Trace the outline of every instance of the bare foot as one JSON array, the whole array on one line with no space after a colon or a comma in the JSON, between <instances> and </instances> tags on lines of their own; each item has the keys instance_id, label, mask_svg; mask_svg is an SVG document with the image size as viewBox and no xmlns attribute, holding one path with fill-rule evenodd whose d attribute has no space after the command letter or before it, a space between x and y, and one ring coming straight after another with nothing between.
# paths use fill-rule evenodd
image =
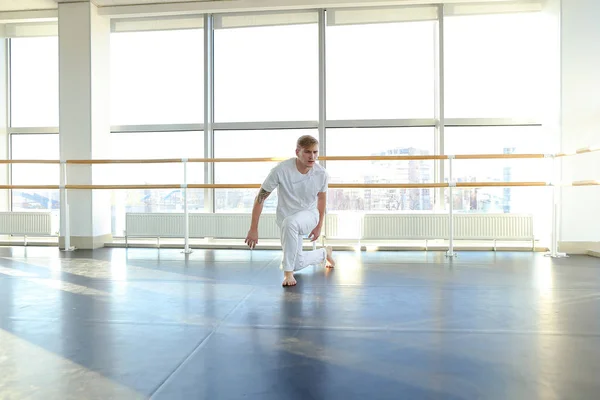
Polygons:
<instances>
[{"instance_id":1,"label":"bare foot","mask_svg":"<svg viewBox=\"0 0 600 400\"><path fill-rule=\"evenodd\" d=\"M335 262L332 256L332 248L331 246L327 246L326 249L326 258L327 262L326 267L329 268L334 268L335 266Z\"/></svg>"},{"instance_id":2,"label":"bare foot","mask_svg":"<svg viewBox=\"0 0 600 400\"><path fill-rule=\"evenodd\" d=\"M284 279L282 285L283 286L295 286L297 282L296 281L293 275L293 271L285 271L284 274Z\"/></svg>"}]
</instances>

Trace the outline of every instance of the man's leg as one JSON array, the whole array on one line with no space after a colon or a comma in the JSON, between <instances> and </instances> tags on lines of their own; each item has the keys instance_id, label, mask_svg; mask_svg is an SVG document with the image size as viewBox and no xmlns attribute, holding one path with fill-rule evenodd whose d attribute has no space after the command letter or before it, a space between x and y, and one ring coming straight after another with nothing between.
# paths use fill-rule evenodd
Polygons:
<instances>
[{"instance_id":1,"label":"man's leg","mask_svg":"<svg viewBox=\"0 0 600 400\"><path fill-rule=\"evenodd\" d=\"M306 251L302 251L303 236L311 232L318 222L318 215L314 212L306 211L302 211L286 218L283 222L281 228L281 239L283 251L283 257L282 266L284 270L284 286L295 285L296 281L293 277L293 272L300 270L310 265L324 264L327 260L332 267L334 264L331 252L331 248Z\"/></svg>"}]
</instances>

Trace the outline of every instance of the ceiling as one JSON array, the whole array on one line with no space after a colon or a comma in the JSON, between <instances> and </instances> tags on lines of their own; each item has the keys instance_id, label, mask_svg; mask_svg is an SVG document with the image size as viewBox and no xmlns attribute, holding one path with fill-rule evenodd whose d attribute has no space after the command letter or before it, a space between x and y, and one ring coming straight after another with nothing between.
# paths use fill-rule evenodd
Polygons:
<instances>
[{"instance_id":1,"label":"ceiling","mask_svg":"<svg viewBox=\"0 0 600 400\"><path fill-rule=\"evenodd\" d=\"M150 4L173 3L190 2L209 1L220 1L218 0L191 0L193 1L185 0L186 1L180 0L92 0L98 6L126 5L141 4Z\"/></svg>"},{"instance_id":2,"label":"ceiling","mask_svg":"<svg viewBox=\"0 0 600 400\"><path fill-rule=\"evenodd\" d=\"M149 4L155 5L166 4L173 4L178 3L182 5L191 3L210 2L212 3L219 2L245 3L243 7L248 7L250 4L258 6L268 3L271 5L276 4L286 5L289 0L185 0L0 0L0 12L41 10L50 10L57 9L58 3L68 3L89 1L99 7L121 6ZM366 4L370 3L400 2L405 2L409 4L438 3L457 3L462 2L466 3L475 2L500 2L508 0L406 0L351 0L352 3L364 2ZM316 4L321 3L325 0L307 0L308 4ZM347 3L343 0L327 0L326 3Z\"/></svg>"},{"instance_id":3,"label":"ceiling","mask_svg":"<svg viewBox=\"0 0 600 400\"><path fill-rule=\"evenodd\" d=\"M57 9L57 3L82 2L87 0L0 0L0 12L11 11L21 11L40 10ZM206 1L220 1L218 0L91 0L92 3L100 7L108 6L129 5L171 3L186 3Z\"/></svg>"},{"instance_id":4,"label":"ceiling","mask_svg":"<svg viewBox=\"0 0 600 400\"><path fill-rule=\"evenodd\" d=\"M156 4L177 3L209 1L219 1L217 0L91 0L91 2L97 6L101 7L110 6L130 5L149 4ZM77 1L82 1L80 0L55 0L55 2L62 3Z\"/></svg>"}]
</instances>

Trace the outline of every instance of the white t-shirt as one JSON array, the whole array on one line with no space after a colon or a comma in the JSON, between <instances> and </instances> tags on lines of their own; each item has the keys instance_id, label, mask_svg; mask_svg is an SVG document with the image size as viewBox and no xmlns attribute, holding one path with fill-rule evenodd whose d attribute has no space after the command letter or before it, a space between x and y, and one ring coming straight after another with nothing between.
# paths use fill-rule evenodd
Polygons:
<instances>
[{"instance_id":1,"label":"white t-shirt","mask_svg":"<svg viewBox=\"0 0 600 400\"><path fill-rule=\"evenodd\" d=\"M288 216L300 211L307 210L317 210L317 194L320 192L326 192L328 188L329 176L325 169L317 163L305 174L301 174L296 167L296 158L291 158L280 163L272 169L262 185L262 189L268 192L278 189L277 222L280 223Z\"/></svg>"}]
</instances>

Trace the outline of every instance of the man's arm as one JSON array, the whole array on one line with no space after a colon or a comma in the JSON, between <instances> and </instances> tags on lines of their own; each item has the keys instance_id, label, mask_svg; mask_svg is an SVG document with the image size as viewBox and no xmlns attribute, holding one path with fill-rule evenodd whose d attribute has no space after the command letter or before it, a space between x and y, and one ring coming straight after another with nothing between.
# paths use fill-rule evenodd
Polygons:
<instances>
[{"instance_id":1,"label":"man's arm","mask_svg":"<svg viewBox=\"0 0 600 400\"><path fill-rule=\"evenodd\" d=\"M258 242L258 225L260 216L263 208L264 202L271 193L261 188L258 194L255 199L253 208L252 213L252 217L250 229L244 242L252 249L253 249Z\"/></svg>"},{"instance_id":2,"label":"man's arm","mask_svg":"<svg viewBox=\"0 0 600 400\"><path fill-rule=\"evenodd\" d=\"M326 192L319 192L317 198L317 207L319 214L319 220L316 227L313 229L309 235L309 239L313 241L317 240L321 235L321 231L325 216L326 204Z\"/></svg>"},{"instance_id":3,"label":"man's arm","mask_svg":"<svg viewBox=\"0 0 600 400\"><path fill-rule=\"evenodd\" d=\"M257 230L258 228L259 219L263 209L264 202L270 194L270 192L268 192L262 188L261 188L255 199L252 212L251 230Z\"/></svg>"},{"instance_id":4,"label":"man's arm","mask_svg":"<svg viewBox=\"0 0 600 400\"><path fill-rule=\"evenodd\" d=\"M319 192L317 198L318 198L317 207L317 208L319 212L319 219L318 226L322 226L322 225L324 221L326 206L327 201L326 198L327 192Z\"/></svg>"}]
</instances>

